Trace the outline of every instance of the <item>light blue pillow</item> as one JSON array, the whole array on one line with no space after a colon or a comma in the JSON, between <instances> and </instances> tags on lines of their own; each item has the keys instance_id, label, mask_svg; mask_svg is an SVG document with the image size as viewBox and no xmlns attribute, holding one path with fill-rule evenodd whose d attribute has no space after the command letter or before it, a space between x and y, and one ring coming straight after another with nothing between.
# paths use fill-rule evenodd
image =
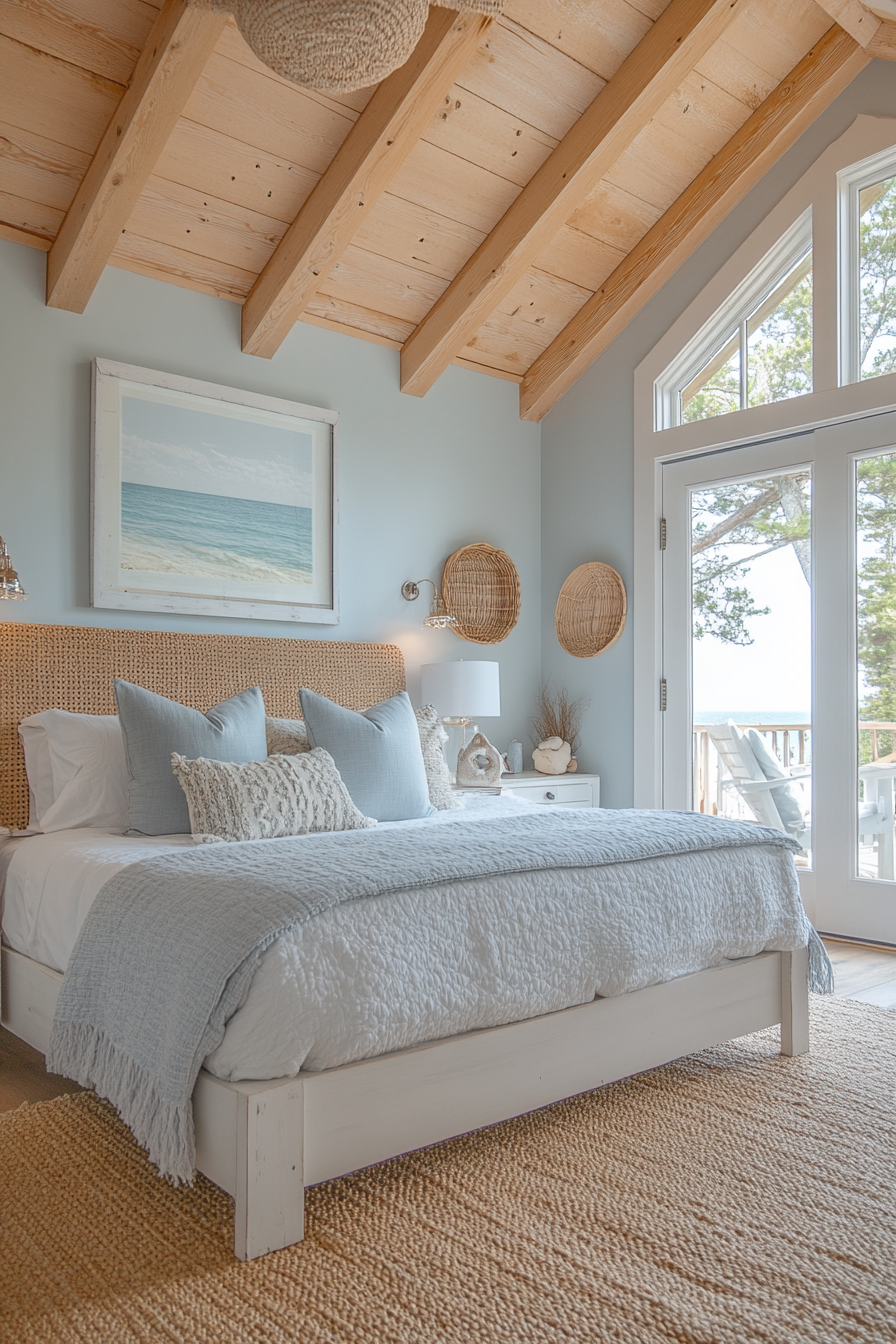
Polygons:
<instances>
[{"instance_id":1,"label":"light blue pillow","mask_svg":"<svg viewBox=\"0 0 896 1344\"><path fill-rule=\"evenodd\" d=\"M769 790L785 829L789 833L798 835L806 830L806 822L797 796L791 783L784 783L779 787ZM777 758L768 748L764 739L755 729L750 729L747 735L754 756L766 780L789 779Z\"/></svg>"},{"instance_id":2,"label":"light blue pillow","mask_svg":"<svg viewBox=\"0 0 896 1344\"><path fill-rule=\"evenodd\" d=\"M172 772L172 752L185 757L244 763L267 757L265 710L261 689L253 687L216 706L205 714L123 680L115 680L114 687L124 740L129 779L128 832L149 835L189 833L191 828L185 793Z\"/></svg>"},{"instance_id":3,"label":"light blue pillow","mask_svg":"<svg viewBox=\"0 0 896 1344\"><path fill-rule=\"evenodd\" d=\"M362 713L343 708L325 697L303 688L298 694L311 746L324 748L332 757L354 803L364 815L383 821L398 821L430 815L434 810L431 806L417 720L408 695L402 692Z\"/></svg>"}]
</instances>

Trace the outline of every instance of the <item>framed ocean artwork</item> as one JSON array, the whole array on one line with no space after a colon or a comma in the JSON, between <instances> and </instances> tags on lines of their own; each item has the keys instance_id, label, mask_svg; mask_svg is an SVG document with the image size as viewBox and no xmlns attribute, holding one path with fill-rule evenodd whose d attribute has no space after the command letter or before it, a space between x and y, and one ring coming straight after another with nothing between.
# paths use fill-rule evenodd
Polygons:
<instances>
[{"instance_id":1,"label":"framed ocean artwork","mask_svg":"<svg viewBox=\"0 0 896 1344\"><path fill-rule=\"evenodd\" d=\"M91 603L94 607L326 624L338 624L336 572L336 412L97 358L93 366Z\"/></svg>"}]
</instances>

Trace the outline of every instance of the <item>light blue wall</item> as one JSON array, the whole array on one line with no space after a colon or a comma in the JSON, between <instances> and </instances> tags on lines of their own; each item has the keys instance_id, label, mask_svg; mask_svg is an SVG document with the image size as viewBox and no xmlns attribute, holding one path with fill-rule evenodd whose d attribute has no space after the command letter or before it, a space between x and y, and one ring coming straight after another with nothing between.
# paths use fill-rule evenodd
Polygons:
<instances>
[{"instance_id":1,"label":"light blue wall","mask_svg":"<svg viewBox=\"0 0 896 1344\"><path fill-rule=\"evenodd\" d=\"M811 127L542 421L542 515L543 675L575 695L591 696L579 758L581 769L600 771L602 802L610 806L631 806L633 794L633 732L631 606L628 626L619 643L595 660L580 660L565 654L554 637L553 610L562 581L575 566L587 560L602 560L620 570L631 598L633 555L633 371L706 284L829 144L840 137L859 113L892 117L896 111L896 64L878 61L872 63Z\"/></svg>"},{"instance_id":2,"label":"light blue wall","mask_svg":"<svg viewBox=\"0 0 896 1344\"><path fill-rule=\"evenodd\" d=\"M590 695L579 767L602 775L602 801L611 806L629 806L632 798L632 623L616 646L598 659L581 661L562 653L553 631L553 610L561 583L574 566L594 558L618 567L632 593L633 370L699 291L827 145L844 132L857 113L892 116L896 107L896 65L875 61L836 101L570 391L539 427L518 421L516 386L452 367L424 400L400 395L395 351L299 323L273 362L242 355L239 348L239 309L234 305L109 267L82 317L44 307L44 254L0 240L0 527L32 599L0 610L0 619L397 641L405 652L412 695L420 662L462 657L499 659L502 668L502 721L482 725L503 747L512 735L527 743L532 704L542 674L573 695ZM96 355L334 408L341 412L341 624L336 628L97 611L88 607L89 517L89 367ZM404 578L436 575L453 548L484 539L509 551L520 569L524 602L519 624L507 641L491 649L463 643L450 634L421 631L422 603L408 608L398 593Z\"/></svg>"},{"instance_id":3,"label":"light blue wall","mask_svg":"<svg viewBox=\"0 0 896 1344\"><path fill-rule=\"evenodd\" d=\"M272 362L241 354L237 305L108 267L83 316L44 307L45 258L43 253L0 240L0 529L30 597L28 603L2 604L0 620L363 640L394 640L405 652L412 695L417 691L419 663L464 657L499 659L502 673L502 721L481 724L501 746L525 733L540 673L540 428L519 422L516 385L452 367L424 401L399 394L396 351L300 323ZM88 604L90 363L96 355L339 410L340 416L341 624L333 627L92 610ZM422 631L425 599L409 607L399 594L406 578L438 577L447 555L461 545L481 539L507 550L519 568L524 599L520 622L507 641L491 649L466 643L449 633Z\"/></svg>"}]
</instances>

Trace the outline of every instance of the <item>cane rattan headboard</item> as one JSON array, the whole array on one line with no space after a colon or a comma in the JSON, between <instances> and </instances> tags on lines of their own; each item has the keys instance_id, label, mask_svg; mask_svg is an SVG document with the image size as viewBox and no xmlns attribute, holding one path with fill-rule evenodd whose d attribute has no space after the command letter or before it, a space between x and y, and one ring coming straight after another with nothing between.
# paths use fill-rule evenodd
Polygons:
<instances>
[{"instance_id":1,"label":"cane rattan headboard","mask_svg":"<svg viewBox=\"0 0 896 1344\"><path fill-rule=\"evenodd\" d=\"M17 725L28 715L50 708L93 714L115 713L112 679L118 676L202 711L250 686L260 685L269 716L299 718L298 688L305 685L352 709L365 709L405 688L404 657L395 645L229 635L209 635L24 624L0 621L0 825L24 827L28 821L29 793Z\"/></svg>"}]
</instances>

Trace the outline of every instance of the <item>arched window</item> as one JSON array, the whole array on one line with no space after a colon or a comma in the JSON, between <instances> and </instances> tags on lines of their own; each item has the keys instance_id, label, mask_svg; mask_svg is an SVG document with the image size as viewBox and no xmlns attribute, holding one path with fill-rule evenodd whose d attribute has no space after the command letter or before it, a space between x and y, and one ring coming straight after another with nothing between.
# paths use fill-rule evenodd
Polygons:
<instances>
[{"instance_id":1,"label":"arched window","mask_svg":"<svg viewBox=\"0 0 896 1344\"><path fill-rule=\"evenodd\" d=\"M667 428L797 396L813 391L813 298L812 213L808 209L743 280L657 380L657 428Z\"/></svg>"}]
</instances>

